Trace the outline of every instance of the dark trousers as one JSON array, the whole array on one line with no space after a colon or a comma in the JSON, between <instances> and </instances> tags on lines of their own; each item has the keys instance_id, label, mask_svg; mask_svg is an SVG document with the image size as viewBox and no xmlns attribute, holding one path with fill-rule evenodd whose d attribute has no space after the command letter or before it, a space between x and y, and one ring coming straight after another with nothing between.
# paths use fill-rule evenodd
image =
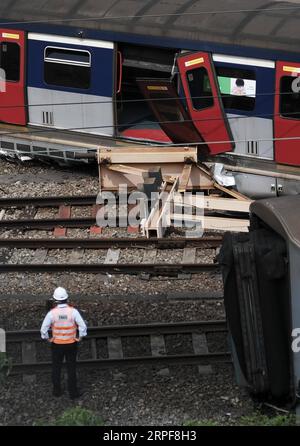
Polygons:
<instances>
[{"instance_id":1,"label":"dark trousers","mask_svg":"<svg viewBox=\"0 0 300 446\"><path fill-rule=\"evenodd\" d=\"M70 344L52 344L52 374L53 390L54 394L61 394L61 371L64 358L66 359L67 372L68 376L68 389L71 397L78 393L77 385L76 366L77 350L78 346L77 342Z\"/></svg>"}]
</instances>

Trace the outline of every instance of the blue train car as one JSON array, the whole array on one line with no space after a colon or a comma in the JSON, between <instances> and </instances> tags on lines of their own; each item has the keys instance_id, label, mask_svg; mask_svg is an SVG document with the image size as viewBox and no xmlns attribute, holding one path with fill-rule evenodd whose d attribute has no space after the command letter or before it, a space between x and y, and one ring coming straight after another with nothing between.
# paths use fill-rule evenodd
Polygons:
<instances>
[{"instance_id":1,"label":"blue train car","mask_svg":"<svg viewBox=\"0 0 300 446\"><path fill-rule=\"evenodd\" d=\"M89 0L60 2L3 0L0 5L0 65L6 77L6 89L0 93L1 149L3 153L14 152L31 156L50 157L63 162L75 159L76 145L85 144L87 151L93 150L99 141L109 138L111 145L119 138L161 144L197 144L201 155L224 163L233 169L238 190L253 196L298 193L300 157L300 57L298 45L299 40L300 6L294 2L272 2L267 4L262 0L240 2L235 0L221 2L180 0L173 3L153 0L134 1L128 0L109 1ZM60 149L54 151L49 140L56 138ZM70 144L62 142L67 136Z\"/></svg>"}]
</instances>

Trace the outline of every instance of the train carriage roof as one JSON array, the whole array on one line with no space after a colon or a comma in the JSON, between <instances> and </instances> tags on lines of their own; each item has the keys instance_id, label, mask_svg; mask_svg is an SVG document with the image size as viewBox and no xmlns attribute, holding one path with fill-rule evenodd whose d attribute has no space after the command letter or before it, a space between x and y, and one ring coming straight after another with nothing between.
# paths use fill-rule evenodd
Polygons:
<instances>
[{"instance_id":1,"label":"train carriage roof","mask_svg":"<svg viewBox=\"0 0 300 446\"><path fill-rule=\"evenodd\" d=\"M199 0L0 0L0 19L2 23L9 22L11 27L19 27L16 22L32 22L25 26L30 29L39 23L91 30L105 31L158 38L162 41L167 38L179 40L208 42L298 53L300 52L300 0L281 1L277 0L270 1L264 0Z\"/></svg>"}]
</instances>

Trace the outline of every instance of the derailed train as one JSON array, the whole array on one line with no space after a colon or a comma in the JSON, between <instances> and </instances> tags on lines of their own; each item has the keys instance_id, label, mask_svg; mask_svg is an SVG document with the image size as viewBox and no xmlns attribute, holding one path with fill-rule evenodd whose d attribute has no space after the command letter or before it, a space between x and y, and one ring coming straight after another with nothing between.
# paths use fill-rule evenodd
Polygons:
<instances>
[{"instance_id":1,"label":"derailed train","mask_svg":"<svg viewBox=\"0 0 300 446\"><path fill-rule=\"evenodd\" d=\"M90 0L75 1L3 0L0 5L0 51L1 67L6 75L6 91L0 93L1 153L28 157L51 158L59 162L76 162L76 150L82 149L89 153L100 140L112 145L119 138L148 143L198 144L199 157L223 163L233 176L238 190L252 197L264 197L299 193L300 135L300 71L299 34L300 12L296 1L286 2L255 0L241 3L237 0L221 2L214 0L143 1L121 0L116 1Z\"/></svg>"},{"instance_id":2,"label":"derailed train","mask_svg":"<svg viewBox=\"0 0 300 446\"><path fill-rule=\"evenodd\" d=\"M5 91L0 92L0 151L4 155L55 160L60 163L82 162L76 158L77 152L94 152L99 143L113 147L120 140L159 145L162 152L165 145L197 145L199 159L224 165L225 172L230 172L234 178L237 190L251 197L277 197L281 195L298 195L300 187L300 1L231 0L220 2L216 0L113 0L64 0L0 0L0 67L6 75ZM300 392L300 352L292 350L292 330L300 330L298 295L300 258L299 213L299 196L279 198L252 205L254 220L249 235L228 236L221 251L225 288L225 302L239 382L243 382L257 395L295 404Z\"/></svg>"}]
</instances>

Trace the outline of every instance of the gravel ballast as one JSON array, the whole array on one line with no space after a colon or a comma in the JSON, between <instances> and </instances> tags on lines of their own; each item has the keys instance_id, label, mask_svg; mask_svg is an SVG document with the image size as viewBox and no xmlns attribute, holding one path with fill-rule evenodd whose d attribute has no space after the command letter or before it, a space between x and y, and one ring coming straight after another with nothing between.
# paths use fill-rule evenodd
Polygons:
<instances>
[{"instance_id":1,"label":"gravel ballast","mask_svg":"<svg viewBox=\"0 0 300 446\"><path fill-rule=\"evenodd\" d=\"M125 370L114 369L96 372L90 371L79 372L79 381L84 394L76 403L70 401L66 391L62 398L56 399L51 396L51 383L49 373L37 376L37 382L29 387L16 377L10 377L1 393L0 401L1 423L5 425L31 425L35 423L51 423L58 414L71 407L79 406L95 411L109 425L179 425L193 420L212 419L222 423L234 422L234 418L253 413L253 402L236 387L232 366L215 366L211 375L199 374L196 366L170 367L168 373L162 367L141 367ZM79 308L88 325L135 324L155 322L224 319L224 309L221 301L179 301L130 299L92 300L82 298L73 300L74 304ZM17 329L38 329L46 312L44 300L26 299L1 299L1 307L6 309L4 316L1 311L0 326L10 330ZM176 336L169 336L166 341L167 352L175 354L180 351L180 343L184 343L185 351L191 351L190 339L183 337L179 342ZM145 354L150 352L146 349L147 342L134 343L124 339L124 352L131 357L134 351ZM49 358L49 344L41 344L38 350L38 357L44 360ZM82 344L80 350L80 356L83 360L90 354ZM101 348L103 357L107 356L104 345ZM220 339L220 349L224 348L224 339Z\"/></svg>"},{"instance_id":2,"label":"gravel ballast","mask_svg":"<svg viewBox=\"0 0 300 446\"><path fill-rule=\"evenodd\" d=\"M32 425L36 423L50 423L69 407L79 406L95 411L107 425L169 425L178 425L195 420L212 419L225 424L252 413L254 406L252 400L236 386L232 366L213 366L213 373L207 375L199 374L197 366L171 367L167 370L157 367L141 367L127 370L79 371L80 384L85 393L81 399L75 402L70 401L66 392L58 399L52 398L49 372L38 376L36 383L25 384L20 377L10 376L0 391L0 425ZM216 299L194 300L185 296L201 293L222 296L223 289L220 273L203 273L182 279L162 277L148 278L125 275L60 273L52 274L34 274L10 273L0 275L1 286L0 303L0 327L8 330L39 329L46 312L46 300L57 286L66 287L74 304L78 307L89 326L101 325L134 324L157 322L171 322L219 319L225 318L223 302ZM0 198L29 197L96 195L98 190L98 177L96 169L82 169L60 168L33 163L23 164L0 160ZM180 340L173 336L166 340L168 351L179 352L182 345L191 352L191 341L187 338ZM123 340L126 354L149 352L148 342L132 345L132 340ZM24 234L20 231L3 231L1 236L40 237L50 237L51 231L31 231ZM108 237L128 236L126 229L109 228L103 231L102 236ZM38 359L49 359L49 345L43 344L37 346ZM197 253L196 262L213 261L215 251ZM13 252L12 262L27 261L29 252ZM181 261L182 253L170 253L160 261ZM224 347L224 338L215 339L209 340L209 348ZM76 229L68 231L68 236L89 236L89 231ZM107 357L107 352L104 341L99 340L96 346L102 357ZM52 210L40 209L38 216L42 218L53 217ZM86 358L90 354L87 344L80 347L80 358ZM128 253L132 257L131 261L140 261L140 251ZM91 263L101 254L91 251L88 255ZM87 215L87 209L75 210L75 215ZM4 259L10 252L2 249L0 256ZM60 261L58 251L54 261ZM16 346L16 355L21 353ZM143 296L135 299L135 294ZM121 256L121 263L126 258Z\"/></svg>"}]
</instances>

